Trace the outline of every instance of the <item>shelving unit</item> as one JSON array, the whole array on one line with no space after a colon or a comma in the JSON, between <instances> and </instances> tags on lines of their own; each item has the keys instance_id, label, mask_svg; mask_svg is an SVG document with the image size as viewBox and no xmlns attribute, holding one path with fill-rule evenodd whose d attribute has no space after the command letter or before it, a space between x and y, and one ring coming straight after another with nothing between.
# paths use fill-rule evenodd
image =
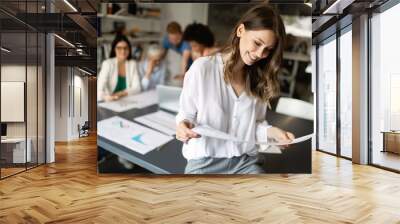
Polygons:
<instances>
[{"instance_id":1,"label":"shelving unit","mask_svg":"<svg viewBox=\"0 0 400 224\"><path fill-rule=\"evenodd\" d=\"M132 44L143 43L149 42L160 41L160 34L153 34L155 35L150 35L142 36L134 38L129 36L127 37ZM101 37L97 38L97 40L98 44L107 43L111 43L113 40L115 36L111 34L106 34Z\"/></svg>"},{"instance_id":2,"label":"shelving unit","mask_svg":"<svg viewBox=\"0 0 400 224\"><path fill-rule=\"evenodd\" d=\"M134 51L136 47L144 49L148 43L155 42L159 42L161 39L161 21L160 17L154 16L148 16L141 14L142 10L160 10L160 5L156 3L136 3L137 10L133 11L140 13L135 15L129 13L127 9L127 5L121 4L119 5L122 9L115 14L107 14L107 4L101 4L100 11L97 15L100 19L101 27L101 35L97 39L97 44L99 48L98 53L98 60L97 67L100 69L101 62L108 57L109 52L111 49L111 44L115 37L115 25L117 22L125 25L127 33L131 33L134 35L126 35L131 44Z\"/></svg>"},{"instance_id":3,"label":"shelving unit","mask_svg":"<svg viewBox=\"0 0 400 224\"><path fill-rule=\"evenodd\" d=\"M302 62L311 62L311 60L310 55L307 55L302 53L298 53L285 51L283 54L283 59L288 60L294 60Z\"/></svg>"},{"instance_id":4,"label":"shelving unit","mask_svg":"<svg viewBox=\"0 0 400 224\"><path fill-rule=\"evenodd\" d=\"M282 74L278 76L279 82L280 80L281 86L286 85L288 89L288 91L281 91L281 96L289 97L293 97L294 92L295 90L296 82L296 78L298 74L299 70L299 64L302 63L311 63L311 59L310 56L300 52L293 52L285 51L283 54L283 58L285 62L290 62L292 66L288 69L284 67L282 69Z\"/></svg>"},{"instance_id":5,"label":"shelving unit","mask_svg":"<svg viewBox=\"0 0 400 224\"><path fill-rule=\"evenodd\" d=\"M118 15L113 15L103 14L101 13L96 16L105 20L115 21L119 21L133 24L137 24L137 27L141 29L141 31L143 31L156 32L160 30L160 20L159 18L151 17L142 17L130 15L126 16Z\"/></svg>"}]
</instances>

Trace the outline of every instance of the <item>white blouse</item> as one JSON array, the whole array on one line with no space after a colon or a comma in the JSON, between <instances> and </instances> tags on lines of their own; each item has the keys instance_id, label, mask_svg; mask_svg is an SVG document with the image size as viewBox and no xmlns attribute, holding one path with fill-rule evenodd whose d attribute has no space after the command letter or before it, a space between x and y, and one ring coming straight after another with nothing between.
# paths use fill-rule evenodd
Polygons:
<instances>
[{"instance_id":1,"label":"white blouse","mask_svg":"<svg viewBox=\"0 0 400 224\"><path fill-rule=\"evenodd\" d=\"M97 101L101 101L104 100L104 97L112 94L115 89L117 85L118 77L118 62L116 58L110 58L103 61L100 72L97 77ZM128 60L125 62L126 70L126 77L127 89L128 95L138 94L141 90L140 76L139 75L136 61L132 60Z\"/></svg>"},{"instance_id":2,"label":"white blouse","mask_svg":"<svg viewBox=\"0 0 400 224\"><path fill-rule=\"evenodd\" d=\"M185 119L196 125L206 125L234 136L239 139L250 142L259 141L267 141L267 130L270 126L265 119L267 105L253 97L249 96L244 92L238 97L236 95L231 85L225 83L223 76L223 61L220 53L215 56L202 57L195 60L185 75L183 89L180 98L180 103L179 112L176 118L177 124ZM183 155L187 160L208 157L230 158L236 156L240 156L244 154L253 155L257 154L257 148L255 144L251 143L241 143L223 140L203 136L189 140L188 143L183 145Z\"/></svg>"}]
</instances>

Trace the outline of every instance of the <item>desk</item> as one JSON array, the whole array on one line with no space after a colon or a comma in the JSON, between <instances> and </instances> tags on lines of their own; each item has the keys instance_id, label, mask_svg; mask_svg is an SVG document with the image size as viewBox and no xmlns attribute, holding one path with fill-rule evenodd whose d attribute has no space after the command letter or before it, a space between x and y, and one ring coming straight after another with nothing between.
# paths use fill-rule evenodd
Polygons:
<instances>
[{"instance_id":1,"label":"desk","mask_svg":"<svg viewBox=\"0 0 400 224\"><path fill-rule=\"evenodd\" d=\"M390 152L398 154L400 154L400 131L384 131L380 133L383 133L383 151L381 152Z\"/></svg>"},{"instance_id":2,"label":"desk","mask_svg":"<svg viewBox=\"0 0 400 224\"><path fill-rule=\"evenodd\" d=\"M138 153L128 149L107 139L98 136L97 141L98 147L106 150L124 158L156 174L183 174L187 162L181 153L182 143L176 139L171 141L157 150L154 150L144 155ZM284 150L282 154L259 154L263 162L263 166L267 173L311 173L311 140L293 145L289 149ZM292 132L297 136L302 136L313 132L313 122L276 113L272 111L268 111L268 120L272 125L276 125L282 128ZM157 111L159 109L158 105L154 105L141 109L133 109L125 112L119 113L98 107L97 112L98 122L113 116L119 116L129 120L133 121L133 118Z\"/></svg>"},{"instance_id":3,"label":"desk","mask_svg":"<svg viewBox=\"0 0 400 224\"><path fill-rule=\"evenodd\" d=\"M26 141L28 143L26 149L26 155L25 152L25 138L7 138L5 139L1 139L1 155L3 160L5 160L5 163L21 163L30 162L31 160L31 145L32 143L30 138L27 138ZM27 157L27 161L25 161L26 159Z\"/></svg>"}]
</instances>

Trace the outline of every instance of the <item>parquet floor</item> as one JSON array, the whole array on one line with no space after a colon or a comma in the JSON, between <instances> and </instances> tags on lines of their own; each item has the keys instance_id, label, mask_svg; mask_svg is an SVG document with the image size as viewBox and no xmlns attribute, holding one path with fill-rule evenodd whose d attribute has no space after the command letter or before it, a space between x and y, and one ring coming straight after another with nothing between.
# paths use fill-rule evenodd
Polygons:
<instances>
[{"instance_id":1,"label":"parquet floor","mask_svg":"<svg viewBox=\"0 0 400 224\"><path fill-rule=\"evenodd\" d=\"M1 168L1 174L3 178L3 176L6 177L11 175L25 170L25 167L21 168Z\"/></svg>"},{"instance_id":2,"label":"parquet floor","mask_svg":"<svg viewBox=\"0 0 400 224\"><path fill-rule=\"evenodd\" d=\"M56 156L57 160L55 164L43 166L4 180L0 182L0 223L120 223L275 223L368 223L375 224L400 223L400 175L368 166L352 165L351 162L318 152L313 152L313 175L290 175L286 177L280 175L209 177L108 175L98 176L96 172L96 145L95 136L67 144L57 144Z\"/></svg>"}]
</instances>

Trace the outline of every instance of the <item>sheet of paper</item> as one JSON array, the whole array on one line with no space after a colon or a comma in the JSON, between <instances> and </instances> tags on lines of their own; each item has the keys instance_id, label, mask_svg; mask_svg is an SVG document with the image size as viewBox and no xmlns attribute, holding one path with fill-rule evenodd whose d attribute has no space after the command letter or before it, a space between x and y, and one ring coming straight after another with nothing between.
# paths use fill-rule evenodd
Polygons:
<instances>
[{"instance_id":1,"label":"sheet of paper","mask_svg":"<svg viewBox=\"0 0 400 224\"><path fill-rule=\"evenodd\" d=\"M116 143L124 146L132 150L142 154L145 154L165 144L173 139L172 137L166 135L130 121L120 117L115 116L108 119L103 120L97 123L98 130L97 131L98 135Z\"/></svg>"},{"instance_id":2,"label":"sheet of paper","mask_svg":"<svg viewBox=\"0 0 400 224\"><path fill-rule=\"evenodd\" d=\"M284 145L288 145L297 143L308 140L309 139L314 135L312 134L307 135L295 139L289 143L269 142L253 142L241 140L224 132L214 129L208 126L198 126L192 129L195 132L203 136L204 136L226 140L245 143L251 143L261 145L273 145L277 146Z\"/></svg>"},{"instance_id":3,"label":"sheet of paper","mask_svg":"<svg viewBox=\"0 0 400 224\"><path fill-rule=\"evenodd\" d=\"M282 153L281 149L277 146L271 145L259 145L258 152L265 153L280 154Z\"/></svg>"},{"instance_id":4,"label":"sheet of paper","mask_svg":"<svg viewBox=\"0 0 400 224\"><path fill-rule=\"evenodd\" d=\"M124 97L116 101L107 102L99 103L98 106L104 108L111 110L115 112L123 112L131 109L136 108L140 109L158 103L158 96L156 90L150 90L152 91L148 91L138 94Z\"/></svg>"},{"instance_id":5,"label":"sheet of paper","mask_svg":"<svg viewBox=\"0 0 400 224\"><path fill-rule=\"evenodd\" d=\"M175 116L169 113L162 111L159 111L139 117L135 118L134 120L157 130L170 136L171 136L175 135L176 131L176 129Z\"/></svg>"},{"instance_id":6,"label":"sheet of paper","mask_svg":"<svg viewBox=\"0 0 400 224\"><path fill-rule=\"evenodd\" d=\"M206 136L208 137L220 139L233 141L237 142L241 142L238 139L226 133L212 128L208 126L200 125L202 126L197 126L191 130L201 135L202 136Z\"/></svg>"}]
</instances>

